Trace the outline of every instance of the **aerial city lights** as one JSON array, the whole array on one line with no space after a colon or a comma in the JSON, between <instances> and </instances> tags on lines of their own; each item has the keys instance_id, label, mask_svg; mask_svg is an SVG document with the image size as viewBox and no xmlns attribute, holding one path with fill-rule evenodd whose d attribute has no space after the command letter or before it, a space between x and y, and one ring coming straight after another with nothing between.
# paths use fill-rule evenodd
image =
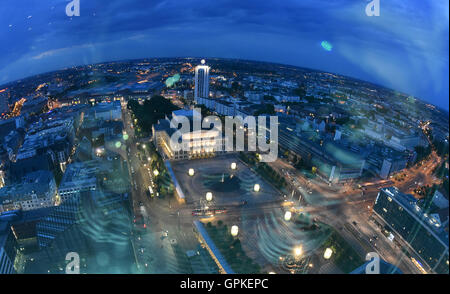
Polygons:
<instances>
[{"instance_id":1,"label":"aerial city lights","mask_svg":"<svg viewBox=\"0 0 450 294\"><path fill-rule=\"evenodd\" d=\"M107 14L87 5L79 17L66 18L67 26L61 23L63 5L52 7L53 13L43 13L34 7L12 7L21 1L0 1L0 16L11 21L12 25L0 21L0 35L8 37L0 48L0 249L0 275L26 273L94 274L98 273L141 274L196 273L219 274L294 274L283 283L297 280L300 274L448 274L449 125L447 72L448 50L448 12L433 1L409 1L407 9L394 9L400 1L382 1L381 17L364 15L364 6L346 1L303 1L301 10L289 1L271 1L270 5L246 5L243 15L251 15L251 24L243 16L224 23L224 5L198 0L166 5L164 1L122 0L120 6L111 4ZM214 276L205 280L188 277L164 285L175 289L220 290ZM265 19L271 31L284 34L265 34L263 38L244 38L258 32ZM173 11L170 18L161 13L144 17L132 17L149 10L155 1L158 12ZM151 35L147 28L162 19L168 31ZM260 279L232 277L227 281L240 284ZM264 278L271 289L278 289L274 276ZM150 54L169 55L176 53L193 56L156 58ZM310 34L299 36L292 25L310 30ZM238 12L242 5L227 5L225 11ZM247 59L212 57L222 53ZM295 291L305 291L302 282L294 284ZM74 46L67 36L76 36L76 44L90 46ZM375 11L379 1L368 1ZM201 36L192 33L192 28L200 28ZM98 21L86 22L98 12ZM433 282L426 285L431 289L438 289ZM325 282L314 286L320 291ZM75 6L80 0L69 1Z\"/></svg>"}]
</instances>

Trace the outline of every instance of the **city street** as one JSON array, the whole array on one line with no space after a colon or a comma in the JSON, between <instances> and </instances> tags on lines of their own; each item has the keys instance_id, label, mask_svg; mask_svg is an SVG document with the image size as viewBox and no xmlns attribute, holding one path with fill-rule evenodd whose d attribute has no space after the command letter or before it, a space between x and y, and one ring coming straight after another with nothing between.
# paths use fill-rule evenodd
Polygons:
<instances>
[{"instance_id":1,"label":"city street","mask_svg":"<svg viewBox=\"0 0 450 294\"><path fill-rule=\"evenodd\" d=\"M307 179L298 171L282 159L279 159L270 165L279 172L288 171L293 175L290 182L291 188L296 190L296 196L299 191L301 196L292 198L295 200L301 199L299 205L304 206L303 210L317 216L319 220L337 229L352 247L364 258L368 252L377 252L386 261L399 267L403 272L420 273L419 269L412 262L393 242L388 240L386 236L382 234L379 228L369 219L372 214L372 208L379 189L383 187L392 186L393 182L389 180L381 180L377 182L367 183L365 185L364 195L362 195L361 190L352 186L345 185L334 187L314 179ZM428 171L432 171L432 162L426 162L430 165ZM416 178L409 178L408 183L412 182ZM399 256L404 256L404 258L399 258Z\"/></svg>"},{"instance_id":2,"label":"city street","mask_svg":"<svg viewBox=\"0 0 450 294\"><path fill-rule=\"evenodd\" d=\"M226 214L210 217L208 221L221 221L242 226L242 243L248 254L262 265L268 267L273 266L273 257L287 248L280 249L277 254L264 252L264 246L261 240L261 225L271 218L282 218L282 205L287 201L292 204L338 230L363 259L368 252L378 252L383 259L397 266L405 272L421 273L408 257L398 258L404 255L400 248L388 239L370 219L374 202L379 189L396 184L401 188L409 187L419 180L427 183L433 180L431 173L439 162L434 153L420 168L414 167L403 172L407 174L404 181L398 182L392 179L363 183L363 189L356 187L356 184L331 185L318 178L308 179L283 159L279 159L269 165L287 179L289 193L284 197L280 196L263 201L260 195L253 204L252 196L240 193L238 198L226 193L214 192L215 204L227 209ZM263 194L273 189L248 171L243 163L232 156L222 163L223 159L208 159L193 161L188 163L178 162L173 164L174 170L188 198L186 204L181 205L174 199L153 199L147 196L146 192L152 181L152 173L139 159L138 145L146 141L135 141L130 113L124 109L125 130L130 135L127 144L130 150L128 159L133 188L132 196L135 215L143 215L146 223L146 233L135 236L134 245L137 260L140 268L145 272L178 272L189 271L190 266L174 250L175 243L184 256L187 251L196 250L199 243L192 231L192 221L197 218L192 215L192 210L201 206L201 201L209 188L203 186L204 176L198 176L224 173L228 170L223 168L237 161L240 167L236 172L239 177L245 179L244 184L250 190L254 181L263 184ZM188 166L195 169L196 174L193 178L187 175ZM240 205L245 200L247 205ZM207 165L202 161L208 161Z\"/></svg>"}]
</instances>

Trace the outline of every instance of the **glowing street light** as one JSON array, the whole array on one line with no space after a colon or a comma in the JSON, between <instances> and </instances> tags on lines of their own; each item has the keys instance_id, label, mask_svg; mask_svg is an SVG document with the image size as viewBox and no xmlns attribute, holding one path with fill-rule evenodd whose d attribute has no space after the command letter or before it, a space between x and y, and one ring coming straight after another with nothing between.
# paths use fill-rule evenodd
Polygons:
<instances>
[{"instance_id":1,"label":"glowing street light","mask_svg":"<svg viewBox=\"0 0 450 294\"><path fill-rule=\"evenodd\" d=\"M231 227L231 234L234 238L235 237L238 235L239 231L239 230L238 226L234 225Z\"/></svg>"},{"instance_id":2,"label":"glowing street light","mask_svg":"<svg viewBox=\"0 0 450 294\"><path fill-rule=\"evenodd\" d=\"M159 172L156 168L153 172L154 176L158 176L159 174Z\"/></svg>"},{"instance_id":3,"label":"glowing street light","mask_svg":"<svg viewBox=\"0 0 450 294\"><path fill-rule=\"evenodd\" d=\"M254 190L255 192L259 192L260 190L260 185L259 184L255 184L254 186Z\"/></svg>"},{"instance_id":4,"label":"glowing street light","mask_svg":"<svg viewBox=\"0 0 450 294\"><path fill-rule=\"evenodd\" d=\"M206 200L208 201L212 201L213 196L212 192L207 192L206 195Z\"/></svg>"},{"instance_id":5,"label":"glowing street light","mask_svg":"<svg viewBox=\"0 0 450 294\"><path fill-rule=\"evenodd\" d=\"M292 213L290 211L286 211L284 216L284 220L286 221L290 221L292 216Z\"/></svg>"},{"instance_id":6,"label":"glowing street light","mask_svg":"<svg viewBox=\"0 0 450 294\"><path fill-rule=\"evenodd\" d=\"M188 172L189 176L192 176L190 177L194 176L195 172L193 168L190 168Z\"/></svg>"},{"instance_id":7,"label":"glowing street light","mask_svg":"<svg viewBox=\"0 0 450 294\"><path fill-rule=\"evenodd\" d=\"M327 247L324 253L323 257L328 260L329 259L331 258L333 252L332 249L328 248Z\"/></svg>"},{"instance_id":8,"label":"glowing street light","mask_svg":"<svg viewBox=\"0 0 450 294\"><path fill-rule=\"evenodd\" d=\"M302 246L297 246L299 247L294 248L294 254L296 258L300 257L303 253L303 251Z\"/></svg>"},{"instance_id":9,"label":"glowing street light","mask_svg":"<svg viewBox=\"0 0 450 294\"><path fill-rule=\"evenodd\" d=\"M231 165L231 169L234 170L236 170L237 166L237 165L234 161Z\"/></svg>"}]
</instances>

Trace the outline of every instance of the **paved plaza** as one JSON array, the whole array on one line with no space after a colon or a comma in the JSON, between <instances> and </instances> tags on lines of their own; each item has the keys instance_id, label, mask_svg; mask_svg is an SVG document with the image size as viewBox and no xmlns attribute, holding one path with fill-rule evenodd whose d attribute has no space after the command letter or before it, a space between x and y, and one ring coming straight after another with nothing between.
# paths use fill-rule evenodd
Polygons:
<instances>
[{"instance_id":1,"label":"paved plaza","mask_svg":"<svg viewBox=\"0 0 450 294\"><path fill-rule=\"evenodd\" d=\"M245 165L234 155L227 155L214 158L171 162L175 175L185 195L187 204L197 204L206 199L206 193L210 191L213 195L213 201L217 207L222 206L236 206L241 205L245 201L246 205L250 206L259 204L268 203L280 200L280 194L270 185ZM260 191L254 192L254 184L260 184ZM238 166L234 171L230 166L233 162ZM190 177L189 172L190 168L194 169L194 175Z\"/></svg>"}]
</instances>

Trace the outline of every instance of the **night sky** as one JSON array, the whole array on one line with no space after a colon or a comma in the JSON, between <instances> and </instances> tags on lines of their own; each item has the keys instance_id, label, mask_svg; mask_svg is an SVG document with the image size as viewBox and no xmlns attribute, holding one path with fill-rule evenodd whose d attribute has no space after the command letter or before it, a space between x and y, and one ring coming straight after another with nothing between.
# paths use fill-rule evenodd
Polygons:
<instances>
[{"instance_id":1,"label":"night sky","mask_svg":"<svg viewBox=\"0 0 450 294\"><path fill-rule=\"evenodd\" d=\"M366 0L169 0L165 1L147 0L81 0L81 16L70 18L65 14L65 7L69 0L1 0L0 5L0 84L43 72L65 68L69 66L133 58L156 57L215 57L236 58L276 62L333 72L373 82L410 94L449 110L449 104L449 14L448 0L380 0L382 14L378 17L368 17L365 13ZM322 46L324 40L333 47L330 51Z\"/></svg>"}]
</instances>

